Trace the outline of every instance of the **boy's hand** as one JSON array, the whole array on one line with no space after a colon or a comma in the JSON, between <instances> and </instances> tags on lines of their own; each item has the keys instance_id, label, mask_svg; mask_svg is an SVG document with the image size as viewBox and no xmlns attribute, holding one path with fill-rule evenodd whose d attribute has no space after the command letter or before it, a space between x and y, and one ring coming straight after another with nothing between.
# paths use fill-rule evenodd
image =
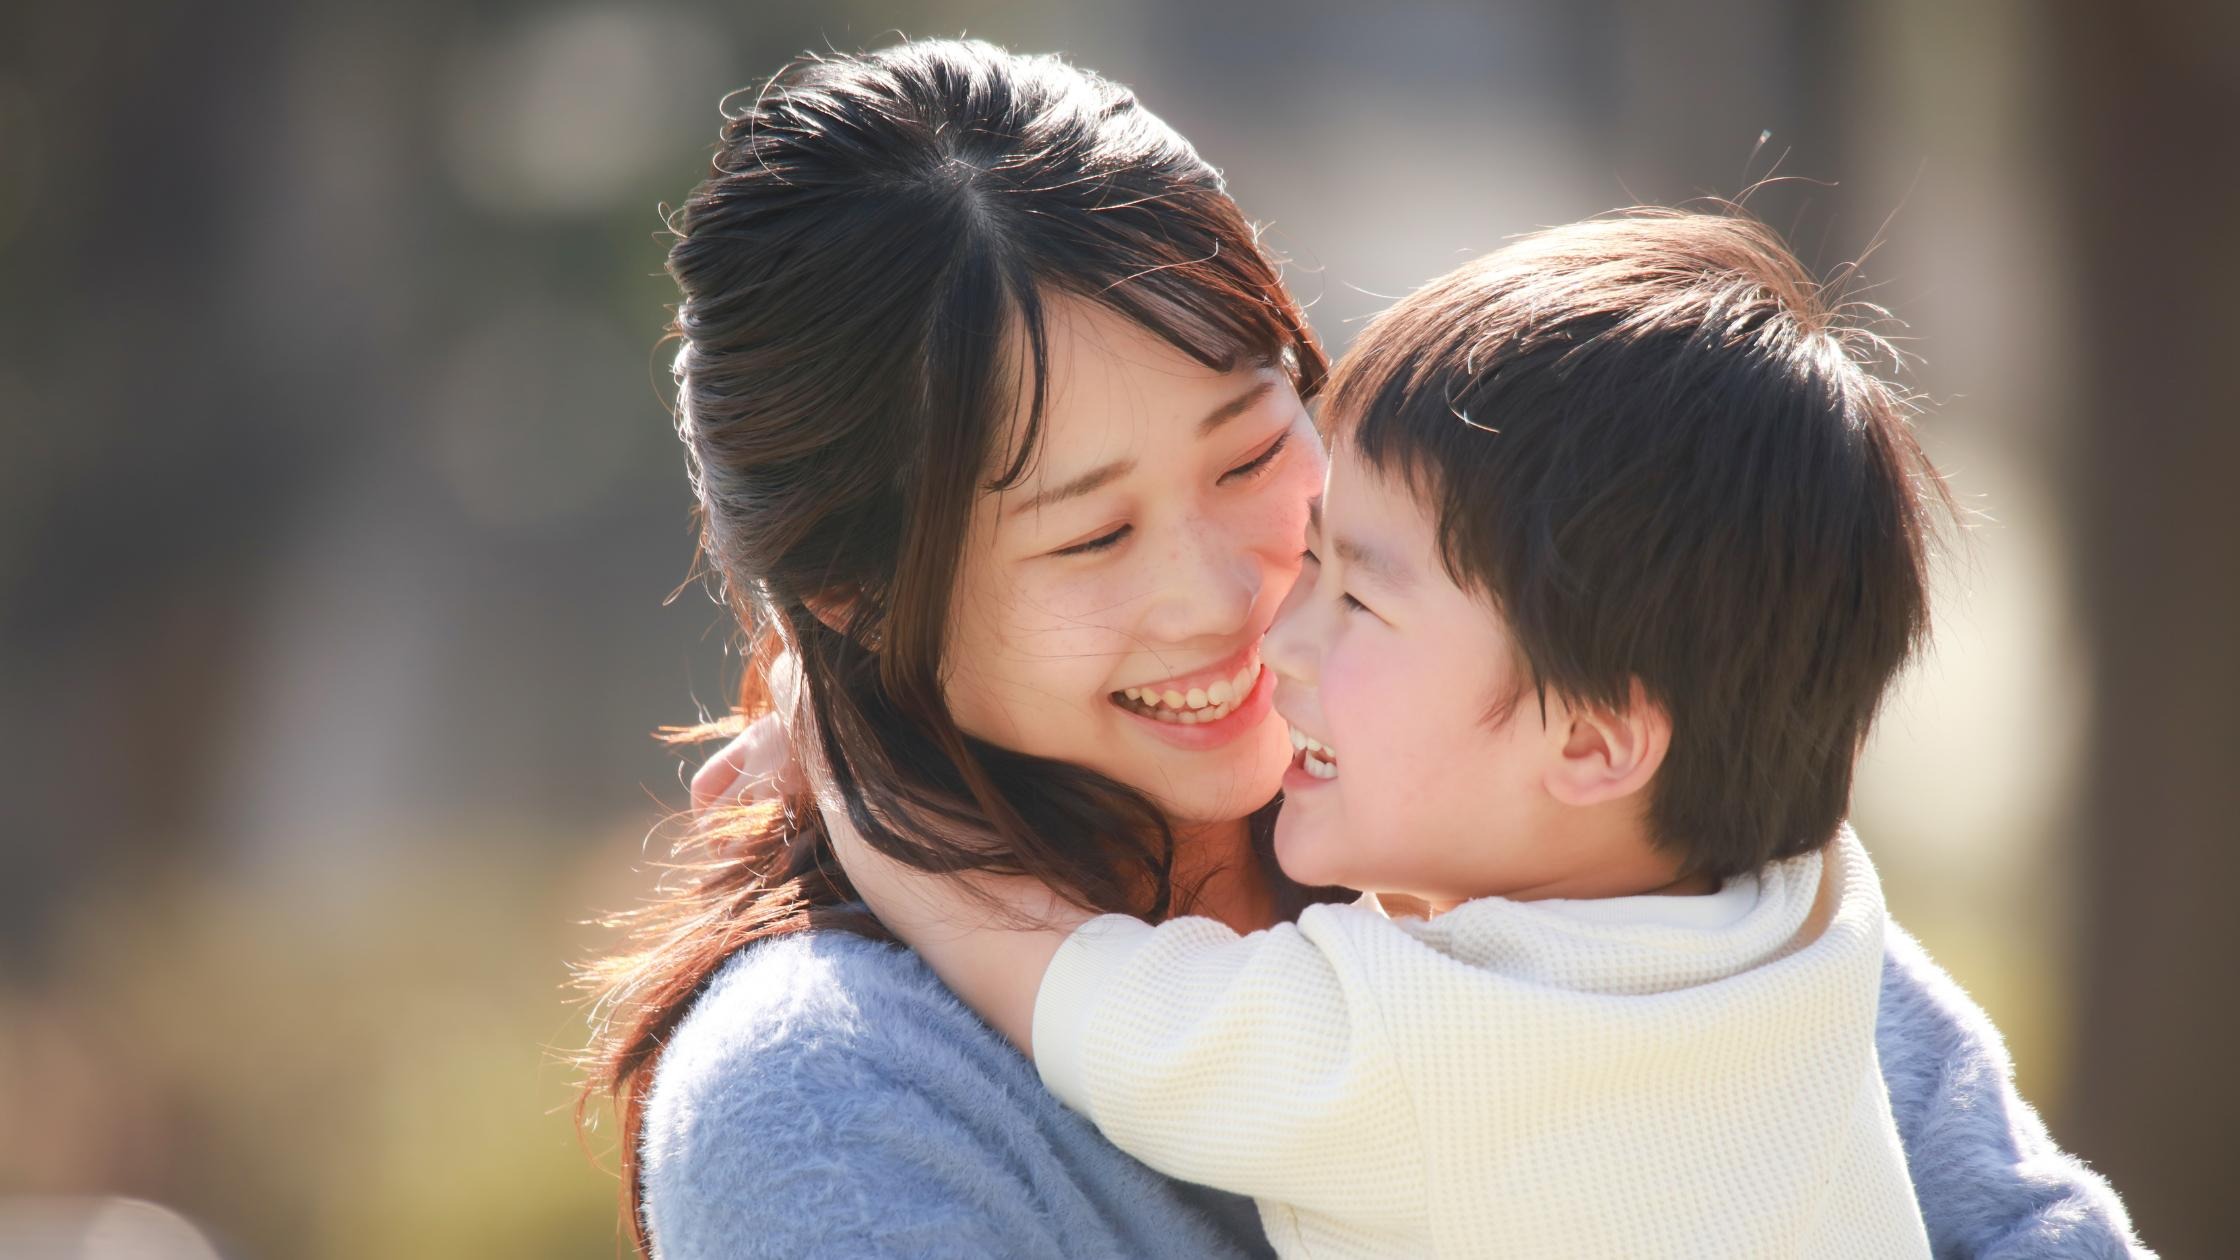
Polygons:
<instances>
[{"instance_id":1,"label":"boy's hand","mask_svg":"<svg viewBox=\"0 0 2240 1260\"><path fill-rule=\"evenodd\" d=\"M773 708L750 724L696 771L690 782L691 803L696 812L715 806L747 804L802 793L809 785L797 758L786 722L798 693L799 672L797 659L789 652L781 654L770 666L769 685Z\"/></svg>"},{"instance_id":2,"label":"boy's hand","mask_svg":"<svg viewBox=\"0 0 2240 1260\"><path fill-rule=\"evenodd\" d=\"M800 792L808 786L795 760L782 720L775 712L759 717L696 771L689 783L694 810L705 810L713 806L747 804Z\"/></svg>"},{"instance_id":3,"label":"boy's hand","mask_svg":"<svg viewBox=\"0 0 2240 1260\"><path fill-rule=\"evenodd\" d=\"M1044 973L1068 934L1092 915L1063 901L1051 888L1033 879L972 874L940 875L917 870L877 852L863 839L838 801L812 751L804 760L835 854L856 890L885 926L926 960L943 982L995 1029L1030 1057L1034 1005Z\"/></svg>"}]
</instances>

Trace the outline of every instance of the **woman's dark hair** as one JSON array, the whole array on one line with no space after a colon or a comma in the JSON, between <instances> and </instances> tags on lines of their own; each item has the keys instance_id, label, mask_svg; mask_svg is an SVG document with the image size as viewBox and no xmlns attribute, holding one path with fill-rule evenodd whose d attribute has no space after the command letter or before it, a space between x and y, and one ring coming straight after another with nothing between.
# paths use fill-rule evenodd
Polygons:
<instances>
[{"instance_id":1,"label":"woman's dark hair","mask_svg":"<svg viewBox=\"0 0 2240 1260\"><path fill-rule=\"evenodd\" d=\"M943 700L941 653L969 515L979 494L1017 484L1036 457L1045 392L1045 306L1059 296L1090 300L1133 320L1215 371L1255 362L1283 364L1303 397L1318 389L1327 365L1272 262L1212 168L1125 89L1050 57L1019 57L983 43L939 41L795 63L727 119L710 174L673 218L669 270L679 286L676 414L702 516L701 552L746 633L748 664L735 723L769 709L766 669L788 650L801 665L800 702L857 828L880 850L923 869L1033 874L1089 908L1161 917L1174 907L1172 831L1149 797L1080 767L997 748L960 732ZM653 903L610 922L633 928L628 950L583 968L599 1031L582 1100L615 1097L631 1235L646 1250L637 1152L645 1094L664 1041L720 964L749 942L819 924L879 934L857 914L813 807L787 800L700 820ZM1007 443L1013 414L1025 407L1024 440Z\"/></svg>"},{"instance_id":2,"label":"woman's dark hair","mask_svg":"<svg viewBox=\"0 0 2240 1260\"><path fill-rule=\"evenodd\" d=\"M1673 723L1669 749L1648 793L1651 836L1689 872L1726 877L1824 845L1847 813L1855 764L1887 685L1928 632L1930 541L1953 501L1907 424L1908 400L1873 369L1890 347L1833 300L1771 230L1736 208L1725 214L1648 208L1535 233L1428 284L1371 322L1334 378L1324 413L1335 441L1408 484L1433 509L1441 560L1459 585L1488 596L1507 621L1526 678L1570 701L1623 712L1637 682Z\"/></svg>"}]
</instances>

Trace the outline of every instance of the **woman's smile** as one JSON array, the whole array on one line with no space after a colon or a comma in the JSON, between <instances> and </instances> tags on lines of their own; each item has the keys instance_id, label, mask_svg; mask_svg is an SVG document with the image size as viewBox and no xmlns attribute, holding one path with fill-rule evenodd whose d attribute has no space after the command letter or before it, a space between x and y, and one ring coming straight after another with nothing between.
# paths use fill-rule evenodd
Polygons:
<instances>
[{"instance_id":1,"label":"woman's smile","mask_svg":"<svg viewBox=\"0 0 2240 1260\"><path fill-rule=\"evenodd\" d=\"M1243 702L1257 682L1260 669L1256 641L1212 666L1113 691L1107 698L1126 711L1161 721L1189 725L1220 720Z\"/></svg>"},{"instance_id":2,"label":"woman's smile","mask_svg":"<svg viewBox=\"0 0 2240 1260\"><path fill-rule=\"evenodd\" d=\"M1184 750L1199 751L1223 747L1259 727L1270 716L1274 676L1260 664L1257 641L1245 649L1245 659L1225 674L1222 667L1109 694L1110 703L1130 718L1132 723L1168 744Z\"/></svg>"}]
</instances>

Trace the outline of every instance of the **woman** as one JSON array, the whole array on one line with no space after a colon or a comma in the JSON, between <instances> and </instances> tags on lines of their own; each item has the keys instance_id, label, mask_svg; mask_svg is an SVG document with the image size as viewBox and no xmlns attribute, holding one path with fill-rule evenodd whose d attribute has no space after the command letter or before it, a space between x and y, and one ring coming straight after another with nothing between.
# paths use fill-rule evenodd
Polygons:
<instances>
[{"instance_id":1,"label":"woman","mask_svg":"<svg viewBox=\"0 0 2240 1260\"><path fill-rule=\"evenodd\" d=\"M1217 175L1122 89L1056 62L963 43L928 43L796 66L729 122L712 174L677 216L679 422L704 516L703 548L753 645L745 714L769 709L759 674L782 651L799 661L800 695L859 828L886 853L929 869L1032 873L1092 907L1159 917L1187 909L1251 930L1294 912L1315 892L1285 885L1264 856L1271 802L1292 749L1269 708L1256 645L1291 581L1323 459L1303 405L1323 379L1323 355ZM1265 1253L1249 1203L1157 1178L1042 1092L1032 1070L857 910L811 810L783 793L704 826L681 884L642 913L634 949L591 969L606 1017L589 1087L617 1098L633 1239L653 1255L1244 1255ZM1948 1028L1945 1060L1884 1060L1934 1243L1970 1255L1987 1239L2122 1239L2121 1212L2093 1178L2061 1159L2008 1085L1995 1032L1901 939L1888 969L1883 1018ZM702 795L722 794L719 769L700 776Z\"/></svg>"}]
</instances>

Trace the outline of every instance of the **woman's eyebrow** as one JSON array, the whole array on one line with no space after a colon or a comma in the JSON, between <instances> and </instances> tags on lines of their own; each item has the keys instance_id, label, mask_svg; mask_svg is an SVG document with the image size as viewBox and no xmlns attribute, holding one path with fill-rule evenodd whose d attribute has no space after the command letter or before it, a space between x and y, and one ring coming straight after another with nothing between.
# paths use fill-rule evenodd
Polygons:
<instances>
[{"instance_id":1,"label":"woman's eyebrow","mask_svg":"<svg viewBox=\"0 0 2240 1260\"><path fill-rule=\"evenodd\" d=\"M1196 432L1198 437L1205 437L1230 420L1242 414L1274 388L1275 382L1271 380L1263 380L1252 388L1211 411L1199 422Z\"/></svg>"},{"instance_id":2,"label":"woman's eyebrow","mask_svg":"<svg viewBox=\"0 0 2240 1260\"><path fill-rule=\"evenodd\" d=\"M1129 459L1106 464L1091 470L1059 486L1044 490L1023 500L1009 509L1005 515L1017 515L1031 509L1039 508L1089 494L1134 471L1137 465L1135 460Z\"/></svg>"}]
</instances>

